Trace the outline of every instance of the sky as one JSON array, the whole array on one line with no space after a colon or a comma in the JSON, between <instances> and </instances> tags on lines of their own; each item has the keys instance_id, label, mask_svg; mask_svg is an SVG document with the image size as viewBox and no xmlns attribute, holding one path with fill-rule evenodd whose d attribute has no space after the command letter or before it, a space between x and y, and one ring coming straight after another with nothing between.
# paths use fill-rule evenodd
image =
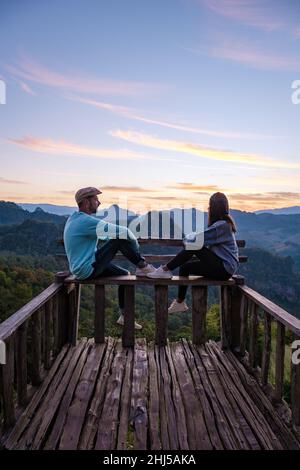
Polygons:
<instances>
[{"instance_id":1,"label":"sky","mask_svg":"<svg viewBox=\"0 0 300 470\"><path fill-rule=\"evenodd\" d=\"M5 90L5 99L0 97L0 199L20 203L44 203L74 206L74 193L80 187L91 186L100 187L102 204L125 203L133 210L190 206L207 208L209 196L217 191L225 192L229 199L231 208L250 211L300 205L300 0L43 0L0 0L0 83Z\"/></svg>"}]
</instances>

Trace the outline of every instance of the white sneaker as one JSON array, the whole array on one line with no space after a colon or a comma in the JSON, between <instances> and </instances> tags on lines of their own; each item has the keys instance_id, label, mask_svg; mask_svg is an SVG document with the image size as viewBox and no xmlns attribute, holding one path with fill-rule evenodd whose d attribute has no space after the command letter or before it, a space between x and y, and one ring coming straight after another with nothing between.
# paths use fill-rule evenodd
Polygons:
<instances>
[{"instance_id":1,"label":"white sneaker","mask_svg":"<svg viewBox=\"0 0 300 470\"><path fill-rule=\"evenodd\" d=\"M165 271L161 265L160 267L155 270L155 271L148 274L147 273L147 277L157 279L155 278L160 278L171 279L173 276L171 271Z\"/></svg>"},{"instance_id":2,"label":"white sneaker","mask_svg":"<svg viewBox=\"0 0 300 470\"><path fill-rule=\"evenodd\" d=\"M121 326L124 326L124 316L125 315L121 314L116 323ZM142 329L142 325L141 325L136 322L135 321L135 326L134 324L135 329L139 330Z\"/></svg>"},{"instance_id":3,"label":"white sneaker","mask_svg":"<svg viewBox=\"0 0 300 470\"><path fill-rule=\"evenodd\" d=\"M147 264L144 268L140 268L138 267L137 266L135 275L138 277L146 277L149 273L157 271L153 265L149 264Z\"/></svg>"},{"instance_id":4,"label":"white sneaker","mask_svg":"<svg viewBox=\"0 0 300 470\"><path fill-rule=\"evenodd\" d=\"M181 312L185 312L189 310L189 308L186 303L185 301L179 302L178 303L177 299L174 299L168 309L168 313L172 314L173 313Z\"/></svg>"}]
</instances>

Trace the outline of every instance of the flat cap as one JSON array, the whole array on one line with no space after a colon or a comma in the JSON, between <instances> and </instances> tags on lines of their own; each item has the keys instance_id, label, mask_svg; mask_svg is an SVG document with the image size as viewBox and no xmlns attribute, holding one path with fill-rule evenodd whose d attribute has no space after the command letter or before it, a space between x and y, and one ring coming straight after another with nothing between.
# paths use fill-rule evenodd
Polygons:
<instances>
[{"instance_id":1,"label":"flat cap","mask_svg":"<svg viewBox=\"0 0 300 470\"><path fill-rule=\"evenodd\" d=\"M98 189L94 187L86 187L78 190L75 195L75 199L77 203L78 204L84 200L85 198L103 193Z\"/></svg>"}]
</instances>

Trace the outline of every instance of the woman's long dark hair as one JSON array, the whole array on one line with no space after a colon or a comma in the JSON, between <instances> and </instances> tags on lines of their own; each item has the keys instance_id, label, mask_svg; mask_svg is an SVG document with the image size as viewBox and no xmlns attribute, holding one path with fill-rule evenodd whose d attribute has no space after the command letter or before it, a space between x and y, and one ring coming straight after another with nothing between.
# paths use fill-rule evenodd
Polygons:
<instances>
[{"instance_id":1,"label":"woman's long dark hair","mask_svg":"<svg viewBox=\"0 0 300 470\"><path fill-rule=\"evenodd\" d=\"M235 221L229 213L229 205L227 197L223 193L217 192L212 195L209 201L208 223L208 227L209 226L216 222L220 220L224 220L228 222L231 226L233 232L237 232Z\"/></svg>"}]
</instances>

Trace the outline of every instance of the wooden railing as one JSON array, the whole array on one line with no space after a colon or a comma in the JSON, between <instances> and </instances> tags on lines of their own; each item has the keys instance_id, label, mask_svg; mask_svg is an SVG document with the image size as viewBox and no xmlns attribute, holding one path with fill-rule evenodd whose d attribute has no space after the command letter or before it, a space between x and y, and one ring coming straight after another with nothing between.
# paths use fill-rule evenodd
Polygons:
<instances>
[{"instance_id":1,"label":"wooden railing","mask_svg":"<svg viewBox=\"0 0 300 470\"><path fill-rule=\"evenodd\" d=\"M66 343L70 342L74 334L71 314L74 310L74 299L79 300L80 286L76 286L75 290L65 286L59 282L55 282L6 320L0 324L0 341L5 343L5 363L0 366L1 411L4 428L8 428L15 423L17 409L25 407L34 391L36 386L40 384L50 368L54 360Z\"/></svg>"},{"instance_id":2,"label":"wooden railing","mask_svg":"<svg viewBox=\"0 0 300 470\"><path fill-rule=\"evenodd\" d=\"M135 286L142 284L154 286L156 332L155 341L158 346L167 344L168 302L168 286L189 285L192 291L192 339L194 344L201 345L207 341L206 319L207 309L207 292L209 286L219 286L220 296L220 325L222 346L224 350L233 351L242 362L254 373L259 376L262 386L268 384L270 365L272 320L277 323L275 384L273 396L274 400L281 401L283 389L285 342L285 329L290 330L298 339L300 335L300 321L273 303L245 285L241 276L236 276L225 282L215 281L196 276L184 277L174 277L170 280L137 278L132 275L99 279L91 281L79 281L67 273L57 273L54 283L0 325L0 340L6 344L6 363L0 366L1 392L1 409L4 427L8 428L14 424L19 408L25 407L32 393L45 377L55 358L62 350L66 343L76 345L78 332L81 284L93 284L95 288L95 343L102 343L105 339L105 285L125 285L125 308L126 312L122 336L123 346L130 347L134 345L134 322ZM294 423L300 426L300 365L292 364L291 387L291 406ZM257 367L258 322L264 323L264 333L263 358L261 368ZM161 255L151 255L157 262Z\"/></svg>"},{"instance_id":3,"label":"wooden railing","mask_svg":"<svg viewBox=\"0 0 300 470\"><path fill-rule=\"evenodd\" d=\"M300 320L244 284L231 289L231 294L226 286L222 287L222 348L229 348L235 352L239 358L259 380L261 384L269 393L272 401L277 402L281 401L283 394L285 367L290 367L291 405L292 417L295 424L300 425L300 365L290 361L286 365L285 356L287 346L285 341L286 331L292 332L292 340L300 338ZM261 361L259 361L258 335L259 325L263 330L263 342L261 354ZM274 352L274 365L275 371L274 384L270 384L271 353ZM272 340L272 326L275 322L276 326L274 342Z\"/></svg>"}]
</instances>

